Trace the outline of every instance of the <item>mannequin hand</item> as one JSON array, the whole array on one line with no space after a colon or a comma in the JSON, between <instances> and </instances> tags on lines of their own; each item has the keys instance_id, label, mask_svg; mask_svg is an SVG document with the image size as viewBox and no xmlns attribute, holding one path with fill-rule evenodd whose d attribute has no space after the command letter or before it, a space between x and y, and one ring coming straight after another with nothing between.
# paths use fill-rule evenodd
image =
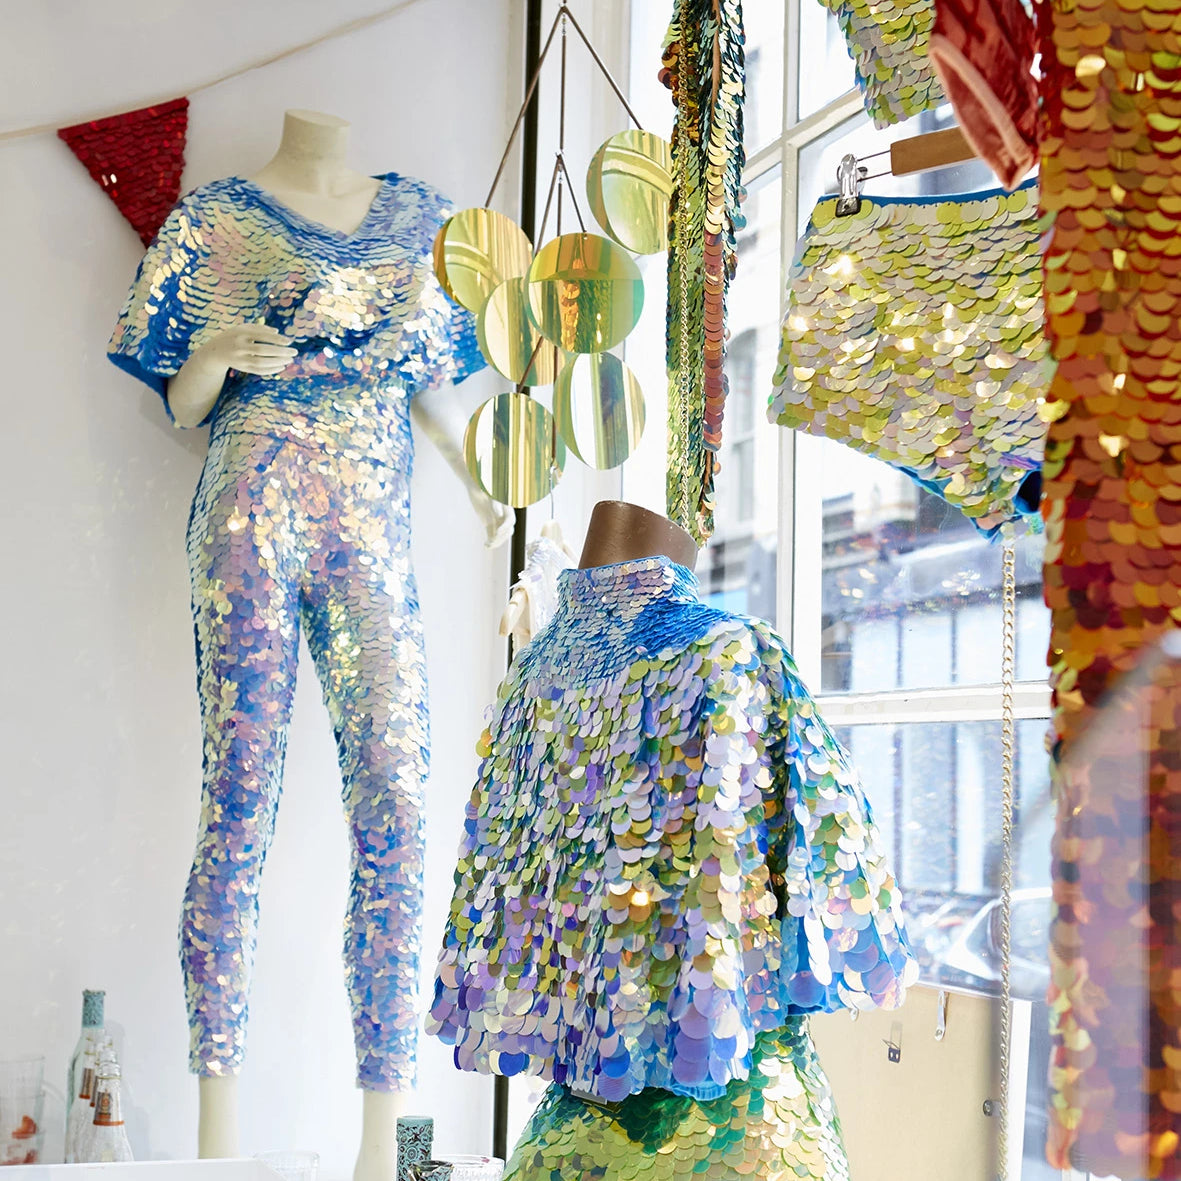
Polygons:
<instances>
[{"instance_id":1,"label":"mannequin hand","mask_svg":"<svg viewBox=\"0 0 1181 1181\"><path fill-rule=\"evenodd\" d=\"M477 487L469 487L469 497L474 508L485 527L485 546L489 549L495 549L506 543L511 537L515 523L515 515L510 508L494 500Z\"/></svg>"},{"instance_id":2,"label":"mannequin hand","mask_svg":"<svg viewBox=\"0 0 1181 1181\"><path fill-rule=\"evenodd\" d=\"M188 362L201 372L223 374L229 369L260 376L271 376L282 372L297 355L297 350L289 345L287 338L275 329L262 324L245 324L232 327L221 331L193 352Z\"/></svg>"}]
</instances>

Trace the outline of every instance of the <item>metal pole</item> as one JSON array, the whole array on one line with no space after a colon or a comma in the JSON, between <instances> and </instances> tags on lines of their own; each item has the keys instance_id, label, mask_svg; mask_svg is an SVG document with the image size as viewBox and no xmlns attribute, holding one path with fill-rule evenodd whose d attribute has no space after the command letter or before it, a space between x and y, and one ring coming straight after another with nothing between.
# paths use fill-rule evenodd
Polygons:
<instances>
[{"instance_id":1,"label":"metal pole","mask_svg":"<svg viewBox=\"0 0 1181 1181\"><path fill-rule=\"evenodd\" d=\"M527 102L522 141L521 202L520 224L526 235L533 242L536 228L539 105L538 97L541 86L537 85ZM543 0L526 0L526 22L523 78L531 80L540 63ZM493 1156L508 1160L508 1121L509 1079L496 1074L494 1082L493 1125ZM515 524L511 542L510 569L510 586L517 581L524 566L527 528L527 509L515 509ZM511 661L512 649L510 640L509 656Z\"/></svg>"}]
</instances>

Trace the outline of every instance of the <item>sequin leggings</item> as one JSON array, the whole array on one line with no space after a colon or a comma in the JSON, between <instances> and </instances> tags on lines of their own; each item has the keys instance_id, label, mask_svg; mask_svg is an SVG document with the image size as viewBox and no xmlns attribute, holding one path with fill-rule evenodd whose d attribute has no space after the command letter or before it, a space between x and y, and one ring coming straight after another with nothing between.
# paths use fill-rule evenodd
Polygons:
<instances>
[{"instance_id":1,"label":"sequin leggings","mask_svg":"<svg viewBox=\"0 0 1181 1181\"><path fill-rule=\"evenodd\" d=\"M262 435L230 434L214 438L194 499L187 537L204 737L203 806L198 844L183 907L180 942L191 1033L190 1070L204 1076L236 1073L242 1063L263 864L274 832L302 624L336 735L351 845L352 877L343 944L361 1087L401 1091L414 1083L423 862L422 786L428 769L428 711L422 633L409 548L408 478L404 472Z\"/></svg>"}]
</instances>

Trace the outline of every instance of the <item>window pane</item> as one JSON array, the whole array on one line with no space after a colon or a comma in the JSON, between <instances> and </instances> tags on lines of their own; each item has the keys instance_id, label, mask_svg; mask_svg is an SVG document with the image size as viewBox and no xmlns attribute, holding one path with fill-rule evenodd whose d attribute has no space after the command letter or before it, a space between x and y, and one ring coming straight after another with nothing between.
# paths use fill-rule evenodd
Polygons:
<instances>
[{"instance_id":1,"label":"window pane","mask_svg":"<svg viewBox=\"0 0 1181 1181\"><path fill-rule=\"evenodd\" d=\"M785 5L777 0L762 0L758 3L746 5L743 14L745 38L746 96L744 112L744 146L748 156L772 142L782 132L784 36Z\"/></svg>"},{"instance_id":2,"label":"window pane","mask_svg":"<svg viewBox=\"0 0 1181 1181\"><path fill-rule=\"evenodd\" d=\"M909 932L926 980L993 992L999 986L999 961L992 921L1001 886L1001 723L997 722L873 724L839 728L838 735L857 766L891 857L904 896ZM1017 722L1015 761L1014 925L1013 929L1015 992L1032 1000L1040 997L1047 981L1046 942L1049 907L1050 839L1053 827L1045 737L1048 721L1037 719Z\"/></svg>"},{"instance_id":3,"label":"window pane","mask_svg":"<svg viewBox=\"0 0 1181 1181\"><path fill-rule=\"evenodd\" d=\"M998 994L1001 966L998 952L1001 857L1001 729L999 721L952 724L868 725L841 728L838 732L860 771L886 848L891 851L903 897L908 930L925 982ZM1050 841L1053 825L1044 737L1049 723L1043 719L1017 722L1013 909L1011 937L1013 993L1034 1003L1027 1081L1025 1152L1021 1174L1024 1181L1056 1181L1061 1175L1044 1163L1046 1088L1050 1047L1044 995L1049 976L1047 951L1050 904Z\"/></svg>"},{"instance_id":4,"label":"window pane","mask_svg":"<svg viewBox=\"0 0 1181 1181\"><path fill-rule=\"evenodd\" d=\"M775 570L779 507L778 480L778 429L766 419L765 408L778 352L781 285L781 183L777 167L749 184L744 210L748 225L738 235L738 276L729 294L729 328L731 336L725 363L729 385L716 483L716 531L699 559L698 570L704 592L712 603L774 621L776 590Z\"/></svg>"},{"instance_id":5,"label":"window pane","mask_svg":"<svg viewBox=\"0 0 1181 1181\"><path fill-rule=\"evenodd\" d=\"M1000 683L1001 630L1002 546L981 537L963 515L888 466L833 442L800 434L797 445L797 502L802 513L809 498L821 518L821 554L818 566L800 555L797 579L805 588L799 607L819 600L820 691L825 692L875 691ZM1042 536L1028 532L1017 541L1018 608L1017 667L1021 678L1044 681L1049 616L1041 597ZM802 614L797 634L815 633L815 626ZM808 582L819 585L808 595Z\"/></svg>"},{"instance_id":6,"label":"window pane","mask_svg":"<svg viewBox=\"0 0 1181 1181\"><path fill-rule=\"evenodd\" d=\"M911 890L924 890L943 895L952 893L955 882L956 853L955 804L955 763L953 755L954 727L944 724L917 723L899 727L901 810L901 844L896 861L901 882L905 881Z\"/></svg>"},{"instance_id":7,"label":"window pane","mask_svg":"<svg viewBox=\"0 0 1181 1181\"><path fill-rule=\"evenodd\" d=\"M835 15L815 0L792 0L800 5L799 76L798 104L800 117L804 119L856 86L854 66Z\"/></svg>"}]
</instances>

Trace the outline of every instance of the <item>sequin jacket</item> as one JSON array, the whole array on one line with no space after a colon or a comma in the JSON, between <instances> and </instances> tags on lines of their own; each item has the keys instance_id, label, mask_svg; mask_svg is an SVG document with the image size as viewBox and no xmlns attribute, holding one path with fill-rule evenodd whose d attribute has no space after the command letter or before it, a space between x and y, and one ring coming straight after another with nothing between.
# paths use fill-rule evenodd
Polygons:
<instances>
[{"instance_id":1,"label":"sequin jacket","mask_svg":"<svg viewBox=\"0 0 1181 1181\"><path fill-rule=\"evenodd\" d=\"M611 1101L654 1085L702 1098L717 1097L730 1079L747 1077L755 1035L781 1027L790 1015L847 1008L896 1007L917 972L902 926L899 896L867 801L844 752L822 720L780 638L764 623L704 606L692 573L662 557L563 574L557 615L518 657L501 687L479 749L482 759L467 818L428 1029L453 1044L459 1067L503 1074L534 1073Z\"/></svg>"},{"instance_id":2,"label":"sequin jacket","mask_svg":"<svg viewBox=\"0 0 1181 1181\"><path fill-rule=\"evenodd\" d=\"M175 206L144 258L108 346L111 360L165 396L168 377L176 374L195 349L230 326L260 321L283 332L298 350L298 357L276 378L231 372L210 417L213 434L236 432L271 435L408 468L412 453L408 403L414 394L447 381L457 382L483 366L471 315L450 301L433 275L430 250L437 230L450 213L445 197L424 182L390 173L384 176L370 209L357 229L348 235L301 216L251 180L232 177L194 189Z\"/></svg>"}]
</instances>

